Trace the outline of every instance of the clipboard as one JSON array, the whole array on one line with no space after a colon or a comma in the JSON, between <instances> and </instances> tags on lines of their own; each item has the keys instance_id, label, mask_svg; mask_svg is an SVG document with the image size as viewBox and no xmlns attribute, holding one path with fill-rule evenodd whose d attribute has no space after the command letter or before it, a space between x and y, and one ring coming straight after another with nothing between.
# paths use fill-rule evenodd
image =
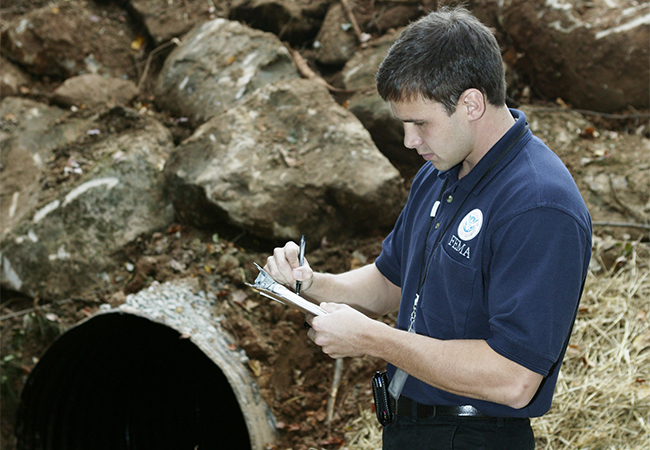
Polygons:
<instances>
[{"instance_id":1,"label":"clipboard","mask_svg":"<svg viewBox=\"0 0 650 450\"><path fill-rule=\"evenodd\" d=\"M259 273L255 280L254 284L244 283L263 296L279 302L285 305L299 310L304 313L317 316L327 314L327 312L315 304L299 296L285 286L277 282L261 267L256 263L253 264L258 268Z\"/></svg>"}]
</instances>

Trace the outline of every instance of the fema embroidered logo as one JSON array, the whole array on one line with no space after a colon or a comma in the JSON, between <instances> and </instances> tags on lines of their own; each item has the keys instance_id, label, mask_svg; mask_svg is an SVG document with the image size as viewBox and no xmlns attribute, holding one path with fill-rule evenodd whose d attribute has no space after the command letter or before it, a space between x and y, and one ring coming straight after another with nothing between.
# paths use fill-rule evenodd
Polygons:
<instances>
[{"instance_id":1,"label":"fema embroidered logo","mask_svg":"<svg viewBox=\"0 0 650 450\"><path fill-rule=\"evenodd\" d=\"M459 225L457 233L461 240L467 241L472 239L477 236L481 229L483 222L483 215L480 209L474 209L465 216L461 221Z\"/></svg>"}]
</instances>

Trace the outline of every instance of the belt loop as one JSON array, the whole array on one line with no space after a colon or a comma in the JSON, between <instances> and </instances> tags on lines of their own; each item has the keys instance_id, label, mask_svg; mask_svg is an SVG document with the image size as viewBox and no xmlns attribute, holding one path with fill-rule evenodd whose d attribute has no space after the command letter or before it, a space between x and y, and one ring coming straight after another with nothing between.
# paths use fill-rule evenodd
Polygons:
<instances>
[{"instance_id":1,"label":"belt loop","mask_svg":"<svg viewBox=\"0 0 650 450\"><path fill-rule=\"evenodd\" d=\"M497 427L500 428L504 428L505 426L505 419L502 417L498 417L497 420Z\"/></svg>"},{"instance_id":2,"label":"belt loop","mask_svg":"<svg viewBox=\"0 0 650 450\"><path fill-rule=\"evenodd\" d=\"M412 401L410 407L411 405L411 417L416 419L416 421L419 417L418 416L418 403L414 401Z\"/></svg>"}]
</instances>

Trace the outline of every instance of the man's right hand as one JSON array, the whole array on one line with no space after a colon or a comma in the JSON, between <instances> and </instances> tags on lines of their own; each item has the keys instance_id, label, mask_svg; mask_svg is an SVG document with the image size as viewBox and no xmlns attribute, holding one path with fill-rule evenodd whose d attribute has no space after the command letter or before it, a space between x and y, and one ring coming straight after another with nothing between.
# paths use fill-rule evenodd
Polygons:
<instances>
[{"instance_id":1,"label":"man's right hand","mask_svg":"<svg viewBox=\"0 0 650 450\"><path fill-rule=\"evenodd\" d=\"M302 281L301 291L307 291L312 283L314 274L306 258L302 261L304 265L300 266L299 259L300 248L295 242L289 241L282 247L274 248L273 255L268 258L264 270L268 273L278 282L293 288L297 281Z\"/></svg>"}]
</instances>

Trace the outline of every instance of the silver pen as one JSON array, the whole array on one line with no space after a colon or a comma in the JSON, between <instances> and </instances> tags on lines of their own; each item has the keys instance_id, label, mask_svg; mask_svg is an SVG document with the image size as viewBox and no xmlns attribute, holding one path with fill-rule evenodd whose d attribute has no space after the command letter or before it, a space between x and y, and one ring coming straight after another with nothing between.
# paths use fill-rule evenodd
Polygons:
<instances>
[{"instance_id":1,"label":"silver pen","mask_svg":"<svg viewBox=\"0 0 650 450\"><path fill-rule=\"evenodd\" d=\"M305 243L305 237L306 236L302 235L300 243L299 263L301 267L304 263ZM301 285L301 281L297 281L295 290L297 295L300 295Z\"/></svg>"}]
</instances>

